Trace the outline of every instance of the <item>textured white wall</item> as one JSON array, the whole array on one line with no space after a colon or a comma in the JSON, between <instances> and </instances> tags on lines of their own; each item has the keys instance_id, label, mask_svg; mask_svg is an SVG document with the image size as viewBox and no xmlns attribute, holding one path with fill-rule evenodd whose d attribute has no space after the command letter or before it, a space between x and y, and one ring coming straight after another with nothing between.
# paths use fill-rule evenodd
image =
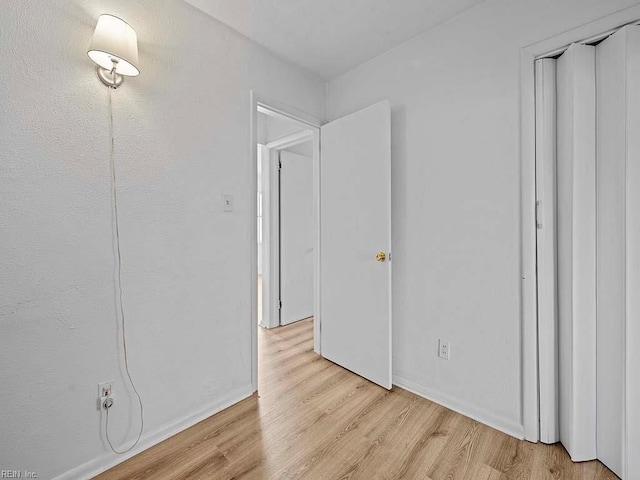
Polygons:
<instances>
[{"instance_id":1,"label":"textured white wall","mask_svg":"<svg viewBox=\"0 0 640 480\"><path fill-rule=\"evenodd\" d=\"M329 121L387 97L392 103L392 160L394 275L394 370L395 380L515 434L522 434L520 306L520 250L519 58L521 48L628 6L638 3L634 0L489 0L329 83L327 109ZM451 341L451 360L445 361L437 358L437 338Z\"/></svg>"},{"instance_id":2,"label":"textured white wall","mask_svg":"<svg viewBox=\"0 0 640 480\"><path fill-rule=\"evenodd\" d=\"M181 421L250 390L250 255L255 193L250 189L249 96L250 88L319 117L324 111L324 83L281 60L182 1L4 0L0 22L3 67L0 71L0 206L2 234L0 244L0 373L2 404L0 411L0 467L38 471L39 478L50 479L79 466L68 478L79 478L115 459L101 440L100 415L96 408L97 382L113 379L117 403L111 417L114 441L135 437L138 410L119 368L114 291L114 257L111 222L107 90L97 79L86 52L99 13L112 13L126 19L138 32L141 74L113 93L123 261L124 306L128 317L128 336L131 370L145 401L146 439ZM222 213L222 192L235 194L235 213Z\"/></svg>"}]
</instances>

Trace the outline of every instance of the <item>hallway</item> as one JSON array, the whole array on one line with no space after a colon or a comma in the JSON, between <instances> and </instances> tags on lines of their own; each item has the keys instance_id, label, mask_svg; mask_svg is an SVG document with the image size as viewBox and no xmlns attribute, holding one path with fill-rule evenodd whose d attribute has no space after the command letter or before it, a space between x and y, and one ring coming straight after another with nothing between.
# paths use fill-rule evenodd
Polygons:
<instances>
[{"instance_id":1,"label":"hallway","mask_svg":"<svg viewBox=\"0 0 640 480\"><path fill-rule=\"evenodd\" d=\"M205 420L97 477L100 480L131 479L274 479L299 478L323 480L342 479L504 480L509 479L572 479L589 480L618 478L598 462L573 464L562 447L528 443L511 437L397 387L389 392L320 357L313 352L313 320L305 320L288 326L269 330L259 329L260 371L259 375L260 395L255 395Z\"/></svg>"}]
</instances>

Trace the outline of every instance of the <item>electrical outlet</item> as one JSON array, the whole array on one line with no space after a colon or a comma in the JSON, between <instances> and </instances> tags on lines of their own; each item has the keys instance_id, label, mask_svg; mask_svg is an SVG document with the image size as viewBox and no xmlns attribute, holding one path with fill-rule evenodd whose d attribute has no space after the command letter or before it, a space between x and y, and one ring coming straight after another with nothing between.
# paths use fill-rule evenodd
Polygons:
<instances>
[{"instance_id":1,"label":"electrical outlet","mask_svg":"<svg viewBox=\"0 0 640 480\"><path fill-rule=\"evenodd\" d=\"M228 193L224 193L223 196L223 211L226 212L232 212L234 208L234 202L233 195Z\"/></svg>"},{"instance_id":2,"label":"electrical outlet","mask_svg":"<svg viewBox=\"0 0 640 480\"><path fill-rule=\"evenodd\" d=\"M449 360L450 358L450 342L445 342L439 339L439 343L438 356L443 359Z\"/></svg>"},{"instance_id":3,"label":"electrical outlet","mask_svg":"<svg viewBox=\"0 0 640 480\"><path fill-rule=\"evenodd\" d=\"M105 397L109 397L112 396L113 392L112 391L112 387L113 381L106 381L108 382L103 382L98 384L98 397L101 399Z\"/></svg>"}]
</instances>

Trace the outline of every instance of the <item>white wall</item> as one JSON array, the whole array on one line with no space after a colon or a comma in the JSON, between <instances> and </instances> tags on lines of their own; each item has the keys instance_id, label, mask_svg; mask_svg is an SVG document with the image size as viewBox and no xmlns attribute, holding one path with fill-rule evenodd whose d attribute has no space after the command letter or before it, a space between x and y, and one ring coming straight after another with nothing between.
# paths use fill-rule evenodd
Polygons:
<instances>
[{"instance_id":1,"label":"white wall","mask_svg":"<svg viewBox=\"0 0 640 480\"><path fill-rule=\"evenodd\" d=\"M287 136L300 132L304 129L298 123L260 113L258 113L258 143L265 145L270 142L281 139ZM309 157L313 157L313 142L309 141L283 149L288 151Z\"/></svg>"},{"instance_id":2,"label":"white wall","mask_svg":"<svg viewBox=\"0 0 640 480\"><path fill-rule=\"evenodd\" d=\"M250 88L319 117L324 112L324 85L320 80L284 62L182 1L13 0L3 2L0 24L3 65L0 74L0 209L2 220L0 248L0 383L3 387L0 414L0 468L31 469L47 480L79 467L66 478L81 478L110 463L123 459L108 452L101 438L100 415L96 408L97 382L115 379L116 404L111 415L113 440L117 443L136 434L137 411L121 371L114 296L114 260L111 223L107 89L98 81L86 51L99 14L109 12L126 19L139 33L141 74L113 93L123 261L123 282L131 372L145 402L145 444L250 392L251 354L250 313L250 256L254 195L249 181L252 170L249 140ZM234 193L235 213L222 213L222 192Z\"/></svg>"},{"instance_id":3,"label":"white wall","mask_svg":"<svg viewBox=\"0 0 640 480\"><path fill-rule=\"evenodd\" d=\"M297 123L287 119L279 118L259 112L258 115L258 131L261 132L263 141L259 142L265 144L282 138L301 131L303 128Z\"/></svg>"},{"instance_id":4,"label":"white wall","mask_svg":"<svg viewBox=\"0 0 640 480\"><path fill-rule=\"evenodd\" d=\"M329 83L327 111L331 120L388 97L392 106L392 162L394 273L394 371L395 381L517 435L522 435L520 278L519 255L520 242L519 57L521 48L633 4L636 0L493 0L473 8ZM437 358L438 337L451 342L451 361Z\"/></svg>"}]
</instances>

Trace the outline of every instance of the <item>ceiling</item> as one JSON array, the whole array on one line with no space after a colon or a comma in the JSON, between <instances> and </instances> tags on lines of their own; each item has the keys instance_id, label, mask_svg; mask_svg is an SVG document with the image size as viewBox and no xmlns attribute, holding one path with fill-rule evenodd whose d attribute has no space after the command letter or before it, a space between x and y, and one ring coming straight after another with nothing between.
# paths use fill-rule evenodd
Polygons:
<instances>
[{"instance_id":1,"label":"ceiling","mask_svg":"<svg viewBox=\"0 0 640 480\"><path fill-rule=\"evenodd\" d=\"M406 41L418 34L480 3L485 0L186 0L186 1L267 48L279 56L301 66L318 75L325 80L329 80Z\"/></svg>"}]
</instances>

